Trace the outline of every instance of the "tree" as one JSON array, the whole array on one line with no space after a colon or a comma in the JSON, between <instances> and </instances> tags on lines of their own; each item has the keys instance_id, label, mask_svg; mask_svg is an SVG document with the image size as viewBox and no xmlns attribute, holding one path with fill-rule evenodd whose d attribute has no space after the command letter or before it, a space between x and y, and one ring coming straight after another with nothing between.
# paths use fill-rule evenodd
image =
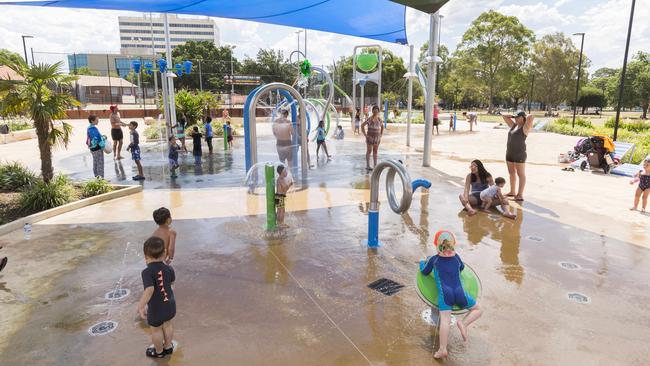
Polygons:
<instances>
[{"instance_id":1,"label":"tree","mask_svg":"<svg viewBox=\"0 0 650 366\"><path fill-rule=\"evenodd\" d=\"M581 114L584 114L586 109L590 107L604 108L606 101L604 94L600 89L593 87L586 86L581 89L580 92L577 105L582 108Z\"/></svg>"},{"instance_id":2,"label":"tree","mask_svg":"<svg viewBox=\"0 0 650 366\"><path fill-rule=\"evenodd\" d=\"M195 124L202 120L203 116L207 114L206 111L212 108L217 108L219 106L216 95L207 91L190 91L186 89L182 89L176 93L175 100L177 120L185 117L188 127Z\"/></svg>"},{"instance_id":3,"label":"tree","mask_svg":"<svg viewBox=\"0 0 650 366\"><path fill-rule=\"evenodd\" d=\"M213 42L207 41L189 41L174 48L172 52L172 57L174 61L174 65L168 66L173 68L175 64L182 64L186 59L193 63L192 73L175 79L175 83L181 88L192 90L200 89L202 83L204 90L221 91L228 89L228 85L225 83L224 76L231 74L231 58L233 62L233 68L236 74L242 66L232 54L232 49L229 47L216 47Z\"/></svg>"},{"instance_id":4,"label":"tree","mask_svg":"<svg viewBox=\"0 0 650 366\"><path fill-rule=\"evenodd\" d=\"M535 98L539 99L548 107L556 106L565 101L573 101L575 96L575 89L577 74L577 66L579 59L579 51L575 46L571 40L562 33L553 33L545 36L533 45L532 68L536 74L535 85ZM587 57L583 55L583 64L582 69L584 73L581 77L582 87L587 83L586 71L590 63Z\"/></svg>"},{"instance_id":5,"label":"tree","mask_svg":"<svg viewBox=\"0 0 650 366\"><path fill-rule=\"evenodd\" d=\"M264 83L276 82L280 82L291 85L296 79L299 73L289 62L284 56L283 52L279 50L267 49L260 49L257 54L255 59L248 58L244 60L241 70L243 74L260 76Z\"/></svg>"},{"instance_id":6,"label":"tree","mask_svg":"<svg viewBox=\"0 0 650 366\"><path fill-rule=\"evenodd\" d=\"M466 73L475 74L478 80L487 87L487 96L490 111L493 110L495 96L503 88L501 84L508 81L512 72L522 68L529 52L530 45L534 40L534 33L523 25L515 16L506 16L495 11L491 10L482 14L474 20L464 35L455 55L465 59L465 65L476 67L472 70L465 70Z\"/></svg>"},{"instance_id":7,"label":"tree","mask_svg":"<svg viewBox=\"0 0 650 366\"><path fill-rule=\"evenodd\" d=\"M82 66L84 67L78 67L73 73L77 75L99 76L101 76L101 73L98 72L93 70L91 70L86 66Z\"/></svg>"},{"instance_id":8,"label":"tree","mask_svg":"<svg viewBox=\"0 0 650 366\"><path fill-rule=\"evenodd\" d=\"M28 115L33 120L37 135L41 162L41 173L44 181L48 183L53 177L52 154L52 147L56 145L62 145L66 147L73 129L71 125L63 122L60 127L54 125L54 120L66 117L66 109L80 104L73 97L63 90L70 88L75 77L62 73L62 61L51 65L45 64L27 65L24 60L11 60L0 58L0 63L4 64L23 77L24 81L0 80L0 92L5 91L6 95L0 103L0 114L9 115Z\"/></svg>"},{"instance_id":9,"label":"tree","mask_svg":"<svg viewBox=\"0 0 650 366\"><path fill-rule=\"evenodd\" d=\"M9 63L15 63L13 64L20 62L20 59L24 61L23 56L22 56L17 53L10 51L6 49L0 49L0 60L4 60L4 62ZM3 61L0 61L0 64L4 64Z\"/></svg>"},{"instance_id":10,"label":"tree","mask_svg":"<svg viewBox=\"0 0 650 366\"><path fill-rule=\"evenodd\" d=\"M642 118L646 119L648 111L650 107L650 53L639 52L632 61L628 63L626 75L625 87L621 104L623 108L632 108L640 106L643 110ZM617 105L618 101L620 81L620 70L617 70L617 76L609 78L606 88L606 95L608 100L611 105Z\"/></svg>"}]
</instances>

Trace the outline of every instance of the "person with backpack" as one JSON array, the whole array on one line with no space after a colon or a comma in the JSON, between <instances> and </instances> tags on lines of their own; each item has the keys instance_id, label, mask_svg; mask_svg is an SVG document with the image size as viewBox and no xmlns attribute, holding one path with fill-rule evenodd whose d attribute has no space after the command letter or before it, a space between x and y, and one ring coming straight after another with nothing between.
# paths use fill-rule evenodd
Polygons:
<instances>
[{"instance_id":1,"label":"person with backpack","mask_svg":"<svg viewBox=\"0 0 650 366\"><path fill-rule=\"evenodd\" d=\"M98 178L104 178L104 155L105 140L98 130L97 125L99 121L96 115L90 115L88 118L89 124L87 131L87 137L86 144L90 150L93 161L93 175Z\"/></svg>"}]
</instances>

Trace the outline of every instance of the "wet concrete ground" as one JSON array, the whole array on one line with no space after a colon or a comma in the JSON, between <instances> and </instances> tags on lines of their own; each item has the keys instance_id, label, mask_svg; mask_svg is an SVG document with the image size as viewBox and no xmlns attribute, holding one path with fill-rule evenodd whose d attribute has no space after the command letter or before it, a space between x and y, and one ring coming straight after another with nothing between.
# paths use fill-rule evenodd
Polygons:
<instances>
[{"instance_id":1,"label":"wet concrete ground","mask_svg":"<svg viewBox=\"0 0 650 366\"><path fill-rule=\"evenodd\" d=\"M295 209L288 213L289 228L280 235L268 236L263 229L265 215L203 215L208 218L176 219L173 226L179 234L175 264L177 279L175 290L178 312L174 322L179 347L172 357L159 362L145 359L144 351L149 342L146 326L138 319L134 308L141 293L140 271L144 268L141 245L155 226L145 215L156 202L128 198L101 206L103 218L94 206L66 214L36 225L29 241L19 231L0 237L4 255L10 255L10 264L0 276L0 360L2 365L241 365L254 364L279 365L435 365L432 352L438 341L434 329L422 321L420 314L426 307L416 295L414 285L417 261L434 252L430 244L434 231L445 228L457 233L460 255L482 278L484 315L470 331L470 343L464 346L455 330L450 337L450 357L443 363L458 365L556 365L560 364L645 365L647 342L650 337L650 252L646 249L569 226L520 209L514 221L483 213L471 218L459 209L457 201L459 179L422 167L420 157L393 150L382 156L404 159L413 178L424 177L434 182L429 194L416 193L409 214L395 215L385 203L381 206L380 249L374 252L361 243L367 236L366 201L351 192L367 189L368 182L359 140L345 140L331 164L320 165L310 173L310 189L342 195L348 204L309 203L310 210ZM182 188L219 193L223 187L240 187L243 176L242 151L235 151L230 170L220 168L228 159L216 157L214 174L197 175L190 170L179 179ZM366 287L383 276L407 286L390 298ZM104 336L89 337L87 328L103 320L118 321L117 330ZM198 213L224 209L205 201L186 200L176 203ZM128 288L131 293L125 300L113 302L104 299L105 293L116 288ZM145 182L145 188L175 188L162 177ZM590 297L587 304L575 302L567 296L573 291ZM577 265L578 269L565 270L560 261Z\"/></svg>"}]
</instances>

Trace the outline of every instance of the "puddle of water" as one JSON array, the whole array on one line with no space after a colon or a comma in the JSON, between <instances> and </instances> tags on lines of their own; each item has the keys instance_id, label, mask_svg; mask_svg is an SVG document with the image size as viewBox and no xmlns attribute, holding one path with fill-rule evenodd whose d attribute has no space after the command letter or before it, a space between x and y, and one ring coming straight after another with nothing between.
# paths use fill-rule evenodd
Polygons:
<instances>
[{"instance_id":1,"label":"puddle of water","mask_svg":"<svg viewBox=\"0 0 650 366\"><path fill-rule=\"evenodd\" d=\"M427 324L431 326L438 326L440 318L439 316L439 312L435 311L431 308L427 308L421 312L421 317L423 321ZM456 316L455 315L451 315L450 320L450 326L454 326L456 324L457 320Z\"/></svg>"},{"instance_id":2,"label":"puddle of water","mask_svg":"<svg viewBox=\"0 0 650 366\"><path fill-rule=\"evenodd\" d=\"M544 240L544 238L538 236L534 236L530 235L532 236L526 236L525 239L530 241L539 242L543 242Z\"/></svg>"}]
</instances>

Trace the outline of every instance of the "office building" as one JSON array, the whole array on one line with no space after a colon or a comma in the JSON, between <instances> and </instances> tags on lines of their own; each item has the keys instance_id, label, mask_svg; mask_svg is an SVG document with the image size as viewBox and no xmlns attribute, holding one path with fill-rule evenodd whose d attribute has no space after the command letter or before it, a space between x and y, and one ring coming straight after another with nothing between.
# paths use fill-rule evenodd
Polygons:
<instances>
[{"instance_id":1,"label":"office building","mask_svg":"<svg viewBox=\"0 0 650 366\"><path fill-rule=\"evenodd\" d=\"M125 55L152 55L152 46L156 53L161 53L165 51L164 25L162 16L156 17L145 16L143 17L134 17L118 16L121 47L121 53ZM215 46L219 47L220 34L217 26L213 20L209 18L181 18L172 14L168 15L170 39L170 44L172 48L183 44L188 41L208 41L213 42Z\"/></svg>"}]
</instances>

